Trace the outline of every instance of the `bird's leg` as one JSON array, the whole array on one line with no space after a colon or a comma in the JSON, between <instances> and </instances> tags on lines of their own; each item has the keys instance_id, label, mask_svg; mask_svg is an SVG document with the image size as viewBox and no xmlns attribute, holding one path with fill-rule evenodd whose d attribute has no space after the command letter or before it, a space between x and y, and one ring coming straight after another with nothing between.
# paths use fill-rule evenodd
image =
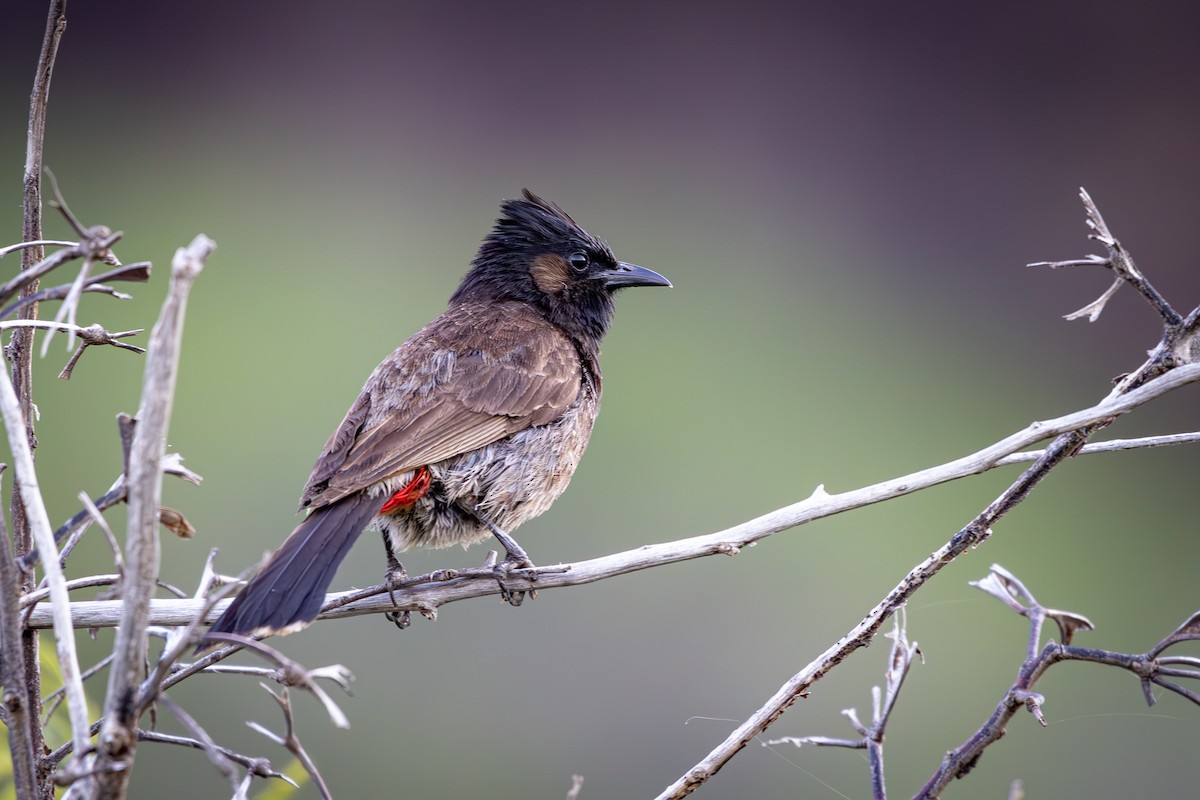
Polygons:
<instances>
[{"instance_id":1,"label":"bird's leg","mask_svg":"<svg viewBox=\"0 0 1200 800\"><path fill-rule=\"evenodd\" d=\"M495 537L506 550L506 557L505 561L513 564L515 568L530 568L534 567L527 554L519 544L505 531L484 517L479 517L491 531Z\"/></svg>"},{"instance_id":2,"label":"bird's leg","mask_svg":"<svg viewBox=\"0 0 1200 800\"><path fill-rule=\"evenodd\" d=\"M395 554L390 537L385 531L381 533L385 548L387 563L385 574L385 583L391 601L394 607L397 602L393 592L407 577L405 570ZM410 611L391 611L385 612L385 617L399 628L403 629L409 626L411 619Z\"/></svg>"},{"instance_id":3,"label":"bird's leg","mask_svg":"<svg viewBox=\"0 0 1200 800\"><path fill-rule=\"evenodd\" d=\"M485 516L478 507L471 511L476 518L486 526L506 550L506 558L493 568L498 583L500 587L502 600L514 606L518 606L523 602L526 592L522 591L513 592L508 589L505 580L511 570L534 568L535 566L521 546L516 542L514 538ZM530 592L530 597L536 597L536 592Z\"/></svg>"}]
</instances>

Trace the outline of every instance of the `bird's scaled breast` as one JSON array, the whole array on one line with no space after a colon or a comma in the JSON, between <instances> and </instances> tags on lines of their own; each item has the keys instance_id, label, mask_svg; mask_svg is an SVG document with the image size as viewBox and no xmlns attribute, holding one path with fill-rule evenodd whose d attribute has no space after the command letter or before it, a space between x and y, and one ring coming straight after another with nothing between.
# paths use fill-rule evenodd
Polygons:
<instances>
[{"instance_id":1,"label":"bird's scaled breast","mask_svg":"<svg viewBox=\"0 0 1200 800\"><path fill-rule=\"evenodd\" d=\"M469 512L474 508L508 533L523 523L545 512L566 488L586 448L598 408L598 400L588 391L574 404L550 424L534 426L480 448L430 465L432 489L409 510L377 518L377 526L391 537L394 546L401 550L414 546L434 548L471 544L491 536L491 531Z\"/></svg>"},{"instance_id":2,"label":"bird's scaled breast","mask_svg":"<svg viewBox=\"0 0 1200 800\"><path fill-rule=\"evenodd\" d=\"M484 457L483 476L479 484L480 509L502 528L508 531L547 510L566 488L586 448L597 410L594 398L584 397L555 421L546 425L531 427L493 445L495 458L490 462ZM470 477L477 470L470 468L464 472Z\"/></svg>"}]
</instances>

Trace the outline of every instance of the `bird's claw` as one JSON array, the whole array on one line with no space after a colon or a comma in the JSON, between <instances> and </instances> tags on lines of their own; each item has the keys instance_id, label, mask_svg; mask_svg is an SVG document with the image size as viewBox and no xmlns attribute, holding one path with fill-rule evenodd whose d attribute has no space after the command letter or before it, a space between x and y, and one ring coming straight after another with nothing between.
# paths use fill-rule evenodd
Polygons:
<instances>
[{"instance_id":1,"label":"bird's claw","mask_svg":"<svg viewBox=\"0 0 1200 800\"><path fill-rule=\"evenodd\" d=\"M389 597L393 606L397 605L395 595L395 590L401 586L407 578L406 572L398 560L390 554L389 555L387 567L384 578L384 582L387 588Z\"/></svg>"},{"instance_id":2,"label":"bird's claw","mask_svg":"<svg viewBox=\"0 0 1200 800\"><path fill-rule=\"evenodd\" d=\"M387 560L387 565L384 578L390 600L393 606L397 605L395 591L406 580L407 575L403 567L394 554L385 536L385 541ZM411 614L409 610L395 610L385 612L385 617L394 624L398 629L403 630L411 625Z\"/></svg>"},{"instance_id":3,"label":"bird's claw","mask_svg":"<svg viewBox=\"0 0 1200 800\"><path fill-rule=\"evenodd\" d=\"M509 553L505 560L494 566L493 571L500 589L501 600L515 607L522 605L527 593L531 599L537 597L536 590L521 590L513 591L508 588L507 582L513 572L528 570L536 570L536 567L523 551L518 554ZM521 577L536 578L536 572Z\"/></svg>"},{"instance_id":4,"label":"bird's claw","mask_svg":"<svg viewBox=\"0 0 1200 800\"><path fill-rule=\"evenodd\" d=\"M410 626L411 622L411 614L410 610L397 610L384 612L385 618L392 622L398 629L403 630Z\"/></svg>"}]
</instances>

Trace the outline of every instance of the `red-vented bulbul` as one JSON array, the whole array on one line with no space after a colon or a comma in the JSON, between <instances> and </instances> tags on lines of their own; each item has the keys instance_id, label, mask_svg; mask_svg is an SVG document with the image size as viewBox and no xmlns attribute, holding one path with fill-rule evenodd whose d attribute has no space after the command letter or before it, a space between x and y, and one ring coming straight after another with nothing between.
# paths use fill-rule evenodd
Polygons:
<instances>
[{"instance_id":1,"label":"red-vented bulbul","mask_svg":"<svg viewBox=\"0 0 1200 800\"><path fill-rule=\"evenodd\" d=\"M630 286L671 286L668 280L652 270L617 261L607 244L584 231L564 211L525 190L522 199L509 200L444 312L410 338L377 367L319 457L303 491L300 506L309 513L210 629L213 633L287 633L305 626L317 616L335 571L360 533L369 526L383 533L391 580L400 569L393 554L415 545L437 548L477 542L494 533L508 552L507 560L528 567L528 559L507 533L544 512L565 489L588 443L602 394L598 347L612 317L614 291Z\"/></svg>"}]
</instances>

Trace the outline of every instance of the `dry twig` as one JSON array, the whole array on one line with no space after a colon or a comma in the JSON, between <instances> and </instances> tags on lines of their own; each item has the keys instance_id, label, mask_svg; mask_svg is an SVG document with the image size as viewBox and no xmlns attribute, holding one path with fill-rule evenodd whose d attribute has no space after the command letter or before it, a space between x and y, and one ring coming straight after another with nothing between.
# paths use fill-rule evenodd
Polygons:
<instances>
[{"instance_id":1,"label":"dry twig","mask_svg":"<svg viewBox=\"0 0 1200 800\"><path fill-rule=\"evenodd\" d=\"M1139 678L1148 706L1156 703L1151 684L1161 686L1200 706L1200 693L1180 686L1168 678L1200 679L1200 657L1161 655L1169 648L1182 642L1200 640L1200 611L1193 615L1146 653L1130 654L1072 646L1075 633L1094 629L1091 622L1081 615L1047 608L1038 603L1029 590L1012 573L994 564L986 578L972 584L998 599L1029 620L1030 629L1026 659L1013 682L987 721L960 746L947 753L942 763L915 797L925 799L938 797L954 779L964 777L976 766L985 749L1003 736L1010 720L1022 708L1027 709L1044 728L1047 724L1042 709L1046 699L1032 689L1050 666L1065 661L1085 661L1123 668ZM1060 641L1050 641L1039 650L1041 629L1048 618L1057 624Z\"/></svg>"},{"instance_id":2,"label":"dry twig","mask_svg":"<svg viewBox=\"0 0 1200 800\"><path fill-rule=\"evenodd\" d=\"M303 746L295 730L295 724L291 706L289 689L285 686L278 694L265 684L260 684L276 702L282 711L285 721L285 732L282 736L274 733L257 722L247 722L248 726L289 751L302 765L321 794L323 800L332 800L332 796L325 781L311 758Z\"/></svg>"},{"instance_id":3,"label":"dry twig","mask_svg":"<svg viewBox=\"0 0 1200 800\"><path fill-rule=\"evenodd\" d=\"M883 692L878 686L872 688L872 724L867 726L860 722L855 708L844 709L842 713L862 738L851 740L821 736L787 737L767 741L764 745L792 744L799 747L805 744L853 749L863 749L867 751L872 783L872 795L875 800L886 800L886 790L884 777L883 746L886 728L913 660L921 655L917 644L907 640L905 615L902 607L894 618L893 630L885 635L893 640L885 673L885 684Z\"/></svg>"},{"instance_id":4,"label":"dry twig","mask_svg":"<svg viewBox=\"0 0 1200 800\"><path fill-rule=\"evenodd\" d=\"M173 261L170 287L161 313L151 335L142 390L142 399L127 468L129 510L125 558L127 566L122 614L107 691L101 735L98 745L98 759L104 767L97 777L102 796L122 796L127 785L136 748L137 705L132 702L142 680L147 653L146 630L150 623L148 610L159 572L158 522L164 444L173 401L182 337L182 325L189 290L215 245L201 234L186 248L179 248Z\"/></svg>"},{"instance_id":5,"label":"dry twig","mask_svg":"<svg viewBox=\"0 0 1200 800\"><path fill-rule=\"evenodd\" d=\"M1107 420L1200 379L1200 364L1177 369L1132 393L1102 402L1094 407L1030 426L969 456L899 478L833 495L820 489L805 500L719 532L654 544L585 561L513 572L509 586L518 589L548 589L586 584L645 569L712 555L734 555L762 539L803 524L1008 464L1028 459L1022 449L1058 432ZM408 580L394 590L395 606L389 598L386 584L328 595L320 620L408 609L417 610L432 618L438 608L450 603L499 593L492 570L482 569L444 570ZM209 608L201 601L160 599L150 602L150 624L186 626L202 613L204 622L212 622L230 601L218 602ZM118 623L121 603L113 601L80 601L71 605L76 628L113 627ZM49 612L38 608L27 623L36 628L50 627ZM1158 438L1149 438L1141 446L1156 446ZM1132 448L1133 442L1123 442L1120 449ZM1090 452L1104 452L1104 442Z\"/></svg>"},{"instance_id":6,"label":"dry twig","mask_svg":"<svg viewBox=\"0 0 1200 800\"><path fill-rule=\"evenodd\" d=\"M39 723L41 691L37 634L6 625L0 631L0 660L4 661L5 713L13 771L14 790L20 797L34 797L40 790L37 760L45 750L44 737ZM65 0L51 0L31 93L23 184L22 240L28 242L43 241L41 218L41 194L40 187L48 96L58 45L66 25ZM16 331L5 350L12 367L11 385L17 399L24 431L22 435L30 450L37 446L33 425L32 370L32 331ZM14 486L10 507L12 553L19 557L35 548L19 489ZM4 581L2 603L14 611L18 595L33 588L32 578L23 576L13 569L6 551L0 577ZM44 256L42 245L21 248L21 270L26 273ZM32 303L22 309L22 316L36 318L37 304ZM36 293L36 281L22 289L25 295Z\"/></svg>"}]
</instances>

